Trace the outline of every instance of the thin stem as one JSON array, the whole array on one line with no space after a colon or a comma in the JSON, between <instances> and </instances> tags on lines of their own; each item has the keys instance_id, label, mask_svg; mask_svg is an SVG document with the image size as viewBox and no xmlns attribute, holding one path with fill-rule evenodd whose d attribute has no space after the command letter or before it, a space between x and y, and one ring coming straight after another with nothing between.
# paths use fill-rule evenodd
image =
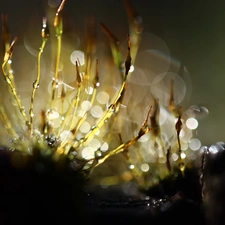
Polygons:
<instances>
[{"instance_id":1,"label":"thin stem","mask_svg":"<svg viewBox=\"0 0 225 225\"><path fill-rule=\"evenodd\" d=\"M60 64L61 50L61 45L62 39L61 35L57 37L57 50L56 63L54 77L52 81L52 92L51 105L51 109L53 108L54 100L55 100L56 90L58 87L58 77L59 79L58 73Z\"/></svg>"},{"instance_id":2,"label":"thin stem","mask_svg":"<svg viewBox=\"0 0 225 225\"><path fill-rule=\"evenodd\" d=\"M35 93L38 87L39 87L39 83L41 74L41 56L43 52L45 46L48 39L49 34L48 31L46 24L46 20L44 17L43 21L42 38L42 44L39 50L37 62L37 77L33 84L33 88L31 96L30 111L29 110L30 120L30 130L31 136L33 133L33 121L34 111L33 113L34 103Z\"/></svg>"},{"instance_id":3,"label":"thin stem","mask_svg":"<svg viewBox=\"0 0 225 225\"><path fill-rule=\"evenodd\" d=\"M51 104L51 108L52 110L53 106L55 98L55 94L56 90L58 87L58 73L60 65L61 51L63 27L62 16L62 12L64 5L66 1L67 0L63 0L60 5L55 16L54 21L54 26L56 31L57 43L57 50L56 61L55 72L54 77L52 83L52 93Z\"/></svg>"},{"instance_id":4,"label":"thin stem","mask_svg":"<svg viewBox=\"0 0 225 225\"><path fill-rule=\"evenodd\" d=\"M124 143L120 145L115 149L111 151L106 155L99 159L96 164L95 164L93 168L98 166L104 162L105 162L105 160L114 155L124 151L128 149L129 147L133 145L144 135L148 133L152 129L148 126L147 122L151 108L150 108L147 114L146 118L143 123L138 133L138 135L133 138L125 143Z\"/></svg>"},{"instance_id":5,"label":"thin stem","mask_svg":"<svg viewBox=\"0 0 225 225\"><path fill-rule=\"evenodd\" d=\"M9 49L5 53L4 60L2 66L2 71L6 81L8 84L11 90L16 101L20 111L25 121L25 124L27 124L27 118L24 107L22 106L21 101L18 95L15 87L10 78L5 70L5 67L10 59L12 55L13 49L13 47L16 42L18 38L17 36L12 43Z\"/></svg>"}]
</instances>

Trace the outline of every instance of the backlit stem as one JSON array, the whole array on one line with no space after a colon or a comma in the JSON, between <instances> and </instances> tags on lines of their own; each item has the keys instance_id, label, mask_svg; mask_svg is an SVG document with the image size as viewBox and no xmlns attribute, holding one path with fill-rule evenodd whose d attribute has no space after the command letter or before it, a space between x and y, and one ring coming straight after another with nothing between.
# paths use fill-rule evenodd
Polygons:
<instances>
[{"instance_id":1,"label":"backlit stem","mask_svg":"<svg viewBox=\"0 0 225 225\"><path fill-rule=\"evenodd\" d=\"M55 100L56 90L58 87L59 72L60 64L62 39L63 27L62 16L62 12L65 2L65 0L63 0L60 5L57 11L56 15L54 19L54 26L56 31L57 43L57 48L56 61L54 77L52 81L52 92L51 105L51 109L53 108L54 100Z\"/></svg>"},{"instance_id":2,"label":"backlit stem","mask_svg":"<svg viewBox=\"0 0 225 225\"><path fill-rule=\"evenodd\" d=\"M2 66L2 71L6 81L8 84L11 90L16 101L20 111L24 119L26 124L27 124L27 118L24 107L22 105L20 99L18 95L15 87L13 83L10 78L5 69L5 65L6 66L8 62L11 58L13 51L13 47L16 42L18 38L17 36L13 41L9 49L5 52L4 59Z\"/></svg>"},{"instance_id":3,"label":"backlit stem","mask_svg":"<svg viewBox=\"0 0 225 225\"><path fill-rule=\"evenodd\" d=\"M38 87L39 87L39 83L41 74L41 56L43 52L45 46L49 36L49 34L46 22L46 18L44 18L43 21L42 38L42 44L39 50L37 62L37 77L33 84L33 88L31 96L30 111L29 110L30 120L30 128L31 136L33 133L33 123L34 111L33 113L34 103L35 93Z\"/></svg>"},{"instance_id":4,"label":"backlit stem","mask_svg":"<svg viewBox=\"0 0 225 225\"><path fill-rule=\"evenodd\" d=\"M150 108L144 121L142 125L140 130L139 131L138 135L133 138L125 143L122 144L115 149L111 151L106 155L99 159L93 168L98 166L103 163L107 159L113 155L117 154L126 150L131 146L135 144L142 136L148 133L151 129L148 125L147 120L148 122L149 113L151 109L152 108Z\"/></svg>"}]
</instances>

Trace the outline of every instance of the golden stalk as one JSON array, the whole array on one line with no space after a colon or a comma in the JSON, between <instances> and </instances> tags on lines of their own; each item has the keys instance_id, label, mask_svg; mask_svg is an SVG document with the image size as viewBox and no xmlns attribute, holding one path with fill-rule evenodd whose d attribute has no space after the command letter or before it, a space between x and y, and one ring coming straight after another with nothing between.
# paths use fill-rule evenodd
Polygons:
<instances>
[{"instance_id":1,"label":"golden stalk","mask_svg":"<svg viewBox=\"0 0 225 225\"><path fill-rule=\"evenodd\" d=\"M2 67L2 71L6 81L10 88L16 101L19 108L20 112L22 115L25 121L25 124L28 125L27 117L25 111L24 107L22 105L13 82L11 80L5 69L5 67L10 59L11 59L13 52L13 48L15 44L18 39L18 37L15 37L9 48L5 53L3 62Z\"/></svg>"},{"instance_id":2,"label":"golden stalk","mask_svg":"<svg viewBox=\"0 0 225 225\"><path fill-rule=\"evenodd\" d=\"M34 103L35 93L37 89L38 87L39 89L39 84L41 73L41 56L43 52L45 46L49 36L49 31L48 31L46 18L43 18L43 26L41 34L42 38L42 42L41 46L39 50L37 62L37 77L33 84L33 88L31 96L30 111L29 110L30 120L30 127L29 127L31 135L33 134L33 123L34 111L33 113Z\"/></svg>"},{"instance_id":3,"label":"golden stalk","mask_svg":"<svg viewBox=\"0 0 225 225\"><path fill-rule=\"evenodd\" d=\"M56 93L55 93L58 88L58 84L59 74L58 75L60 64L61 51L62 43L63 23L62 20L62 12L64 5L66 1L67 0L63 0L60 5L57 11L56 15L54 19L54 26L56 31L57 43L57 52L55 70L54 77L52 81L52 93L51 104L51 108L52 110L55 98Z\"/></svg>"},{"instance_id":4,"label":"golden stalk","mask_svg":"<svg viewBox=\"0 0 225 225\"><path fill-rule=\"evenodd\" d=\"M147 122L149 117L149 115L151 108L150 108L144 121L139 131L137 136L134 137L130 140L120 145L115 149L111 151L107 154L99 159L97 159L97 162L93 168L98 166L104 162L105 162L105 160L112 156L122 152L126 150L131 146L135 144L142 136L146 134L150 131L152 130L148 124Z\"/></svg>"}]
</instances>

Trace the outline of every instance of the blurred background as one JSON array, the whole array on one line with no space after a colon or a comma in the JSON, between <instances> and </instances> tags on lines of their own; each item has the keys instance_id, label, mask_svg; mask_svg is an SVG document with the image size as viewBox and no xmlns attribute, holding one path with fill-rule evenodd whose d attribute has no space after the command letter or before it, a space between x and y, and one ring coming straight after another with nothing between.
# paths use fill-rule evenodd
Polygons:
<instances>
[{"instance_id":1,"label":"blurred background","mask_svg":"<svg viewBox=\"0 0 225 225\"><path fill-rule=\"evenodd\" d=\"M130 0L134 8L138 14L142 17L145 36L151 42L142 48L150 48L156 43L158 48L162 48L168 53L169 61L174 63L181 62L186 68L188 72L188 76L184 82L186 82L186 95L189 97L185 99L184 108L194 105L207 107L208 111L200 112L204 115L199 118L199 125L195 135L201 140L202 145L209 145L219 141L225 141L225 79L225 2L222 0L213 1L207 0ZM87 17L92 16L96 18L97 24L103 22L122 43L126 39L127 32L129 32L127 18L122 1L118 0L67 0L63 13L65 24L65 32L71 32L82 33L85 27ZM21 1L9 0L5 1L1 0L0 7L1 13L7 13L12 40L15 36L19 36L18 46L23 45L24 41L31 45L31 51L40 45L40 33L42 17L51 11L55 12L56 8L60 2L59 0L19 0ZM29 63L22 66L24 74ZM162 68L166 73L167 68Z\"/></svg>"}]
</instances>

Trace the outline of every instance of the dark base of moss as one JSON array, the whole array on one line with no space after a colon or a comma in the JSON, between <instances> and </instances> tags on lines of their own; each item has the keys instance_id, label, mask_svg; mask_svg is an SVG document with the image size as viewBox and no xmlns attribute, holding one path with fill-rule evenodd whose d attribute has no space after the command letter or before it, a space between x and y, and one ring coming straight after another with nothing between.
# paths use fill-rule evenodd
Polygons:
<instances>
[{"instance_id":1,"label":"dark base of moss","mask_svg":"<svg viewBox=\"0 0 225 225\"><path fill-rule=\"evenodd\" d=\"M0 224L4 225L25 224L71 224L71 221L79 220L85 216L85 203L86 195L84 188L86 180L81 172L72 170L68 165L66 159L62 159L60 163L56 163L49 157L43 157L38 152L31 156L21 154L23 153L0 150ZM20 158L20 162L15 161Z\"/></svg>"},{"instance_id":2,"label":"dark base of moss","mask_svg":"<svg viewBox=\"0 0 225 225\"><path fill-rule=\"evenodd\" d=\"M194 168L186 168L183 174L182 174L180 170L176 170L170 175L162 180L160 180L158 184L155 185L148 189L141 189L140 191L146 194L147 195L157 199L162 198L170 198L178 194L177 198L178 197L189 199L194 201L198 203L201 203L202 199L202 188L200 182L200 178L198 169Z\"/></svg>"},{"instance_id":3,"label":"dark base of moss","mask_svg":"<svg viewBox=\"0 0 225 225\"><path fill-rule=\"evenodd\" d=\"M125 225L140 224L157 225L170 223L180 225L193 224L204 225L204 215L201 208L200 199L200 188L197 184L198 176L196 170L185 170L185 176L178 174L175 176L171 176L161 181L160 184L148 190L142 190L151 197L151 200L147 201L141 200L135 200L128 197L123 199L116 199L112 202L102 201L98 198L93 200L86 192L85 186L87 181L85 175L78 171L73 170L69 165L67 159L62 158L60 162L55 163L50 157L44 157L37 152L32 156L25 156L20 153L0 150L0 224L6 225L31 224L60 224L64 225L71 224L115 224L121 224ZM180 198L171 200L171 197L178 193L184 193ZM24 164L16 163L13 158L16 155ZM113 196L120 195L118 188ZM166 200L160 203L160 198ZM109 192L106 196L111 194Z\"/></svg>"}]
</instances>

